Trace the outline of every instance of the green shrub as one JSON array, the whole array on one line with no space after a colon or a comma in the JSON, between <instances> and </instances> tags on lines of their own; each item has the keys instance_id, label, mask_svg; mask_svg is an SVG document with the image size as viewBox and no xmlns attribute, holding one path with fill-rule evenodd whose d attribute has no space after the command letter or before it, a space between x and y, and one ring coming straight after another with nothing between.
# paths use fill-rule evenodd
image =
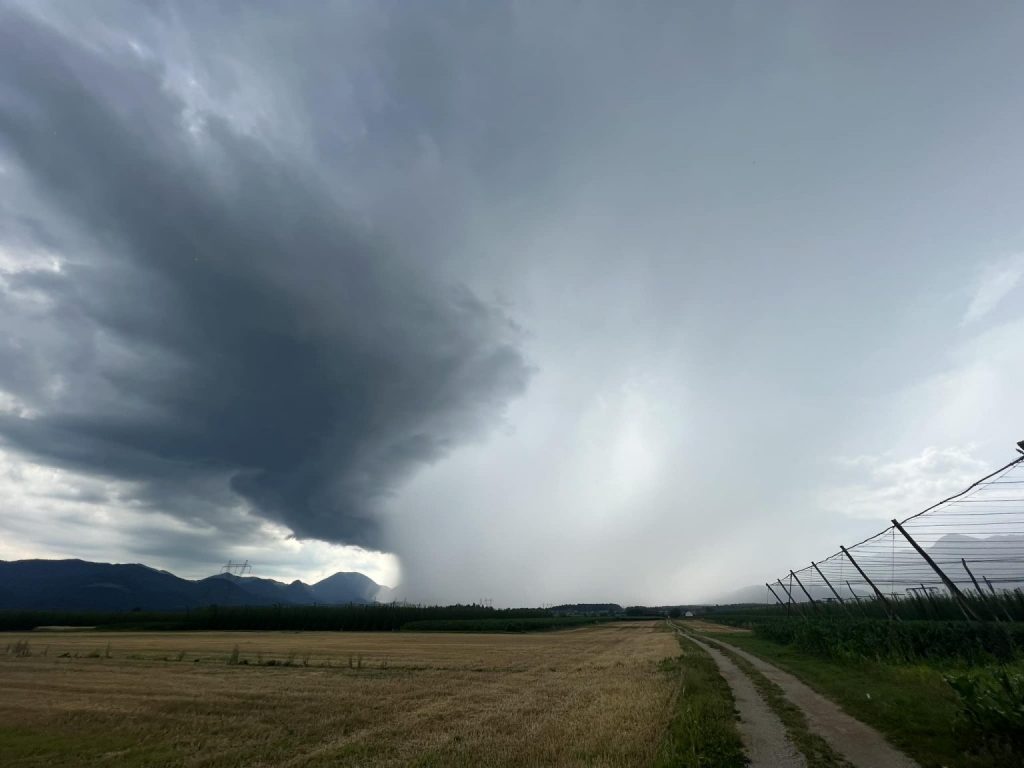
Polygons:
<instances>
[{"instance_id":1,"label":"green shrub","mask_svg":"<svg viewBox=\"0 0 1024 768\"><path fill-rule=\"evenodd\" d=\"M967 674L946 677L947 681L958 695L962 708L957 730L966 745L973 749L981 746L1024 757L1024 675L1010 673L1005 669L973 671Z\"/></svg>"},{"instance_id":2,"label":"green shrub","mask_svg":"<svg viewBox=\"0 0 1024 768\"><path fill-rule=\"evenodd\" d=\"M990 623L955 621L907 621L897 622L881 619L865 619L822 616L818 617L765 619L751 622L754 632L760 637L780 644L791 645L805 652L829 658L869 659L886 662L902 662L932 660L960 661L973 664L1009 661L1018 657L1024 645L1024 624Z\"/></svg>"}]
</instances>

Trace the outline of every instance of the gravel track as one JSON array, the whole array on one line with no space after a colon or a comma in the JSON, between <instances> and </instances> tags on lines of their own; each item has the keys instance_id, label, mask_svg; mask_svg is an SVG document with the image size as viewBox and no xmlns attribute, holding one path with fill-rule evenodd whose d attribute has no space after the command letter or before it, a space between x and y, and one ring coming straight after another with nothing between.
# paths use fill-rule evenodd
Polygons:
<instances>
[{"instance_id":1,"label":"gravel track","mask_svg":"<svg viewBox=\"0 0 1024 768\"><path fill-rule=\"evenodd\" d=\"M837 704L822 696L791 674L780 669L751 653L730 645L730 650L747 660L769 679L780 687L790 701L804 712L811 730L827 741L835 751L857 768L919 768L917 763L888 743L878 731L844 712Z\"/></svg>"},{"instance_id":2,"label":"gravel track","mask_svg":"<svg viewBox=\"0 0 1024 768\"><path fill-rule=\"evenodd\" d=\"M733 661L716 649L689 634L683 634L686 638L694 642L710 655L732 690L739 715L738 731L749 758L751 768L806 768L806 761L787 736L783 723L762 698L749 678Z\"/></svg>"}]
</instances>

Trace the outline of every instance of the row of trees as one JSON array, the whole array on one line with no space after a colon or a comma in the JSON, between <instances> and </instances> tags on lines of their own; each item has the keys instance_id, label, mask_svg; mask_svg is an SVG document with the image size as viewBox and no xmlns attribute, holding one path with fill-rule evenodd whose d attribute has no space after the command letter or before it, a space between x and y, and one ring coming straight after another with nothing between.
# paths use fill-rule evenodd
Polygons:
<instances>
[{"instance_id":1,"label":"row of trees","mask_svg":"<svg viewBox=\"0 0 1024 768\"><path fill-rule=\"evenodd\" d=\"M549 611L538 609L497 609L476 605L422 606L399 604L354 604L342 606L294 606L290 605L239 607L212 606L180 612L145 612L87 613L10 611L0 613L0 631L30 630L46 626L77 626L116 630L318 630L343 631L389 631L401 629L403 625L415 621L545 618L551 615Z\"/></svg>"}]
</instances>

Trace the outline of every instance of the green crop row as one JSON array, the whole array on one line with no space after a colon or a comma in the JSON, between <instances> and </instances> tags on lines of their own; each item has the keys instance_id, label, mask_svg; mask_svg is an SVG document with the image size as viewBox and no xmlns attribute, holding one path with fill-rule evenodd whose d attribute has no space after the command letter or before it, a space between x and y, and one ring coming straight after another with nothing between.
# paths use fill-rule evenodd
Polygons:
<instances>
[{"instance_id":1,"label":"green crop row","mask_svg":"<svg viewBox=\"0 0 1024 768\"><path fill-rule=\"evenodd\" d=\"M929 621L925 620L899 621L822 616L798 618L762 618L743 622L759 636L776 643L793 646L805 652L829 658L860 658L891 662L946 660L977 664L1018 659L1024 647L1024 624L1003 622Z\"/></svg>"},{"instance_id":2,"label":"green crop row","mask_svg":"<svg viewBox=\"0 0 1024 768\"><path fill-rule=\"evenodd\" d=\"M838 618L867 618L886 619L893 617L905 620L947 620L951 621L972 620L1003 622L1024 621L1024 591L1016 589L994 593L963 592L957 600L949 595L941 595L888 597L886 601L861 597L855 600L848 597L843 603L818 601L813 605L806 601L785 604L730 606L718 606L709 610L715 620L753 620L766 617L785 617L830 616Z\"/></svg>"}]
</instances>

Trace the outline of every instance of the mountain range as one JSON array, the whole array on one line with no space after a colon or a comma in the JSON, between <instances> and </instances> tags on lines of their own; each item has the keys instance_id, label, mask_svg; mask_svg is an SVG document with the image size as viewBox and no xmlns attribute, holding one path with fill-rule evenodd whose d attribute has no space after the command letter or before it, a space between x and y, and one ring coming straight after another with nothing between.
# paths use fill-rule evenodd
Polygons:
<instances>
[{"instance_id":1,"label":"mountain range","mask_svg":"<svg viewBox=\"0 0 1024 768\"><path fill-rule=\"evenodd\" d=\"M140 564L115 564L90 562L76 559L62 560L36 560L0 561L0 610L121 611L139 610L166 611L189 609L210 605L238 606L245 605L293 605L369 603L388 599L390 591L359 572L339 572L311 585L298 580L288 583L265 578L220 574L197 580L190 580Z\"/></svg>"}]
</instances>

